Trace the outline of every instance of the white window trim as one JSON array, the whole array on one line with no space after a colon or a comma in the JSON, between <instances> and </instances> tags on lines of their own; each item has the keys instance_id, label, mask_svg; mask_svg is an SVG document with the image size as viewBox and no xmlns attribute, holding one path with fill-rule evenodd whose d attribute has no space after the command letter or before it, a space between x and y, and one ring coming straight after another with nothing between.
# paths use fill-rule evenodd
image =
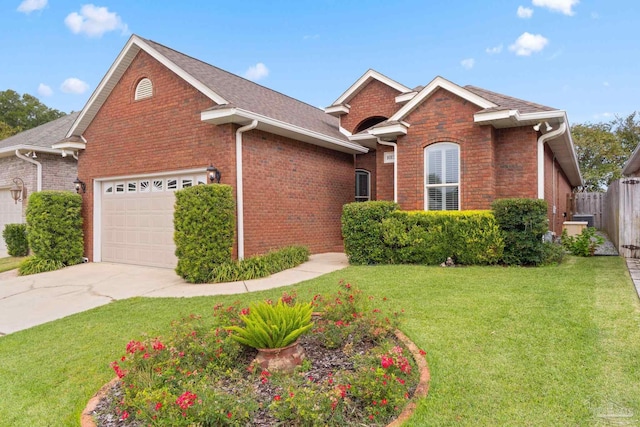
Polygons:
<instances>
[{"instance_id":1,"label":"white window trim","mask_svg":"<svg viewBox=\"0 0 640 427\"><path fill-rule=\"evenodd\" d=\"M438 143L432 144L424 148L424 153L423 157L424 165L424 210L426 211L430 210L428 204L428 188L457 187L458 189L458 211L462 210L461 201L461 175L460 152L460 145L452 142L440 142ZM458 156L457 158L458 166L458 170L457 183L432 184L428 184L428 155L429 151L434 151L437 149L443 150L447 147L456 147ZM445 159L443 155L443 162Z\"/></svg>"},{"instance_id":2,"label":"white window trim","mask_svg":"<svg viewBox=\"0 0 640 427\"><path fill-rule=\"evenodd\" d=\"M357 178L358 172L362 172L366 173L367 177L368 195L366 199L364 197L360 197L356 195L355 198L356 201L370 201L371 199L371 172L367 170L363 169L357 169L355 170L356 174L356 180Z\"/></svg>"}]
</instances>

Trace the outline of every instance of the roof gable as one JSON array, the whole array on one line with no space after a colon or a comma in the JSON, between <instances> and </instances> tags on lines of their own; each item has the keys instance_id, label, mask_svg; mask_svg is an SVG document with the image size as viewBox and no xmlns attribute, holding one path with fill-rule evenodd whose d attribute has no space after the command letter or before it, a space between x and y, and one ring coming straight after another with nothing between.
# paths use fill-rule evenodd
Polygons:
<instances>
[{"instance_id":1,"label":"roof gable","mask_svg":"<svg viewBox=\"0 0 640 427\"><path fill-rule=\"evenodd\" d=\"M342 105L347 103L363 88L372 80L377 80L384 84L393 88L402 93L411 92L411 89L395 81L372 69L369 69L336 100L330 107Z\"/></svg>"}]
</instances>

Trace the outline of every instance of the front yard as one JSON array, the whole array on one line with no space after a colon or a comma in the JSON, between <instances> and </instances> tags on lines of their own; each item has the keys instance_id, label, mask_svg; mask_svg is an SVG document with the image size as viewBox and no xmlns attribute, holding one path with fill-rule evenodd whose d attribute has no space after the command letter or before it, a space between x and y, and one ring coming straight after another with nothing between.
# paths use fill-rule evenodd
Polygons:
<instances>
[{"instance_id":1,"label":"front yard","mask_svg":"<svg viewBox=\"0 0 640 427\"><path fill-rule=\"evenodd\" d=\"M5 258L0 258L0 273L18 268L20 264L25 258L26 257L3 257Z\"/></svg>"},{"instance_id":2,"label":"front yard","mask_svg":"<svg viewBox=\"0 0 640 427\"><path fill-rule=\"evenodd\" d=\"M300 300L335 290L340 278L356 284L366 293L388 298L397 308L406 311L402 329L421 348L426 350L432 378L429 396L420 402L414 417L406 424L419 426L434 425L639 425L640 420L640 303L620 257L580 258L570 257L559 267L531 268L478 267L449 268L414 266L351 267L287 289L297 291ZM78 425L79 415L90 396L114 375L108 363L120 355L129 340L147 333L153 336L166 334L171 320L193 313L209 316L215 304L240 300L245 304L255 300L281 296L283 288L254 294L180 299L151 299L137 298L118 302L47 324L0 338L0 390L4 391L0 405L0 419L4 425Z\"/></svg>"}]
</instances>

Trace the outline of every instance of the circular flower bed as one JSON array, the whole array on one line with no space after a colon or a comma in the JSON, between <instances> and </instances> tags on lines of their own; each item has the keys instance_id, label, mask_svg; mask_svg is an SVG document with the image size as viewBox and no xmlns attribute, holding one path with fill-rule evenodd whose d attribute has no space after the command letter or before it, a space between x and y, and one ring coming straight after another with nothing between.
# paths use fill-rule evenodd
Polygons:
<instances>
[{"instance_id":1,"label":"circular flower bed","mask_svg":"<svg viewBox=\"0 0 640 427\"><path fill-rule=\"evenodd\" d=\"M173 323L173 331L168 338L155 337L127 343L125 355L110 364L119 379L109 386L92 414L97 426L193 426L244 425L261 426L284 425L386 425L401 414L414 394L425 395L428 376L422 350L417 361L412 354L419 353L417 348L408 349L403 335L395 336L399 313L387 313L383 308L385 301L366 296L349 284L341 283L337 293L327 296L316 295L312 302L314 309L323 315L315 316L312 330L298 339L307 356L294 373L272 372L259 366L255 359L257 351L234 340L229 326L242 326L242 317L248 309L237 304L214 307L213 316L207 320L194 316ZM285 303L293 305L297 296L285 293L282 298Z\"/></svg>"}]
</instances>

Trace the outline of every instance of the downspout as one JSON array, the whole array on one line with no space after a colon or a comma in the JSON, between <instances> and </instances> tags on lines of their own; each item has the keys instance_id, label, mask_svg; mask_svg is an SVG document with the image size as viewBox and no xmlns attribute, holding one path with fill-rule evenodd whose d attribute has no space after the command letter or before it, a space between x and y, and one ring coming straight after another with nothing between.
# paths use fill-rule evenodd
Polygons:
<instances>
[{"instance_id":1,"label":"downspout","mask_svg":"<svg viewBox=\"0 0 640 427\"><path fill-rule=\"evenodd\" d=\"M37 169L37 190L38 192L42 190L42 167L41 163L28 157L24 155L17 149L14 154L19 158L25 161L36 165Z\"/></svg>"},{"instance_id":2,"label":"downspout","mask_svg":"<svg viewBox=\"0 0 640 427\"><path fill-rule=\"evenodd\" d=\"M565 133L567 129L566 123L562 122L559 127L559 128L551 132L541 135L538 139L537 151L538 151L537 157L538 175L538 199L544 199L544 143L549 140L553 139Z\"/></svg>"},{"instance_id":3,"label":"downspout","mask_svg":"<svg viewBox=\"0 0 640 427\"><path fill-rule=\"evenodd\" d=\"M385 146L389 146L393 147L394 151L394 180L393 178L394 186L394 202L396 203L398 202L397 195L397 174L398 170L397 165L397 143L393 142L388 142L382 141L378 136L377 139L377 143Z\"/></svg>"},{"instance_id":4,"label":"downspout","mask_svg":"<svg viewBox=\"0 0 640 427\"><path fill-rule=\"evenodd\" d=\"M258 123L258 120L254 120L249 124L236 130L236 188L237 210L237 233L238 238L237 249L238 260L244 259L244 211L243 188L243 181L242 148L242 133L249 131L257 127Z\"/></svg>"}]
</instances>

